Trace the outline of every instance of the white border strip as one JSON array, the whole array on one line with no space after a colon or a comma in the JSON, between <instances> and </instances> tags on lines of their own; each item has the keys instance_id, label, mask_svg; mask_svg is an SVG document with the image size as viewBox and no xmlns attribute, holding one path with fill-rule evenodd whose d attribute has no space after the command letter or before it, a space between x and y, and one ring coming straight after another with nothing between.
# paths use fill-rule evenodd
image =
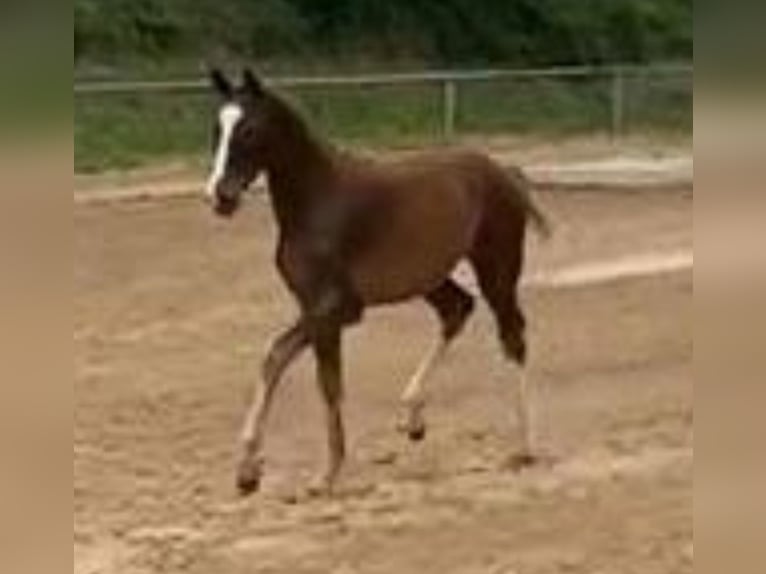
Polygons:
<instances>
[{"instance_id":1,"label":"white border strip","mask_svg":"<svg viewBox=\"0 0 766 574\"><path fill-rule=\"evenodd\" d=\"M609 261L584 263L549 272L541 272L531 276L527 280L523 281L523 285L535 287L574 287L594 285L619 280L638 278L692 270L694 263L693 251L677 251L679 252L646 254L621 258Z\"/></svg>"},{"instance_id":2,"label":"white border strip","mask_svg":"<svg viewBox=\"0 0 766 574\"><path fill-rule=\"evenodd\" d=\"M657 276L693 270L693 250L679 250L665 253L651 253L632 255L605 261L596 261L576 264L553 270L542 270L523 277L521 283L522 288L569 288L594 286L611 282ZM477 281L469 265L462 262L452 275L453 279L475 295L479 295Z\"/></svg>"}]
</instances>

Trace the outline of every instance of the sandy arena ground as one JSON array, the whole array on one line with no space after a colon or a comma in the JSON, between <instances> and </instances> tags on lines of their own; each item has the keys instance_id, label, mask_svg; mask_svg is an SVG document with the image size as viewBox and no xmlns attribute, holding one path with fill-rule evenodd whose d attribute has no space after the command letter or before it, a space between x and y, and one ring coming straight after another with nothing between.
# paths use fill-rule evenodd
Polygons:
<instances>
[{"instance_id":1,"label":"sandy arena ground","mask_svg":"<svg viewBox=\"0 0 766 574\"><path fill-rule=\"evenodd\" d=\"M233 489L237 433L267 341L293 318L294 310L271 267L274 227L264 203L254 202L230 223L215 219L197 199L74 206L75 247L74 561L74 574L144 574L161 572L203 574L675 574L693 571L692 518L693 421L692 338L692 272L683 265L665 266L662 273L611 280L572 281L556 287L544 278L599 267L600 262L659 261L668 254L682 263L692 250L692 193L659 189L651 192L551 192L540 195L558 230L550 243L530 240L529 281L523 292L531 325L532 365L539 442L547 456L544 464L518 475L503 466L516 444L511 404L514 370L501 359L490 318L483 307L433 380L427 441L413 446L393 431L399 391L435 335L435 323L421 303L373 312L348 338L346 408L351 455L337 498L309 501L300 492L324 456L324 427L309 358L297 365L281 388L270 427L264 492L242 501Z\"/></svg>"}]
</instances>

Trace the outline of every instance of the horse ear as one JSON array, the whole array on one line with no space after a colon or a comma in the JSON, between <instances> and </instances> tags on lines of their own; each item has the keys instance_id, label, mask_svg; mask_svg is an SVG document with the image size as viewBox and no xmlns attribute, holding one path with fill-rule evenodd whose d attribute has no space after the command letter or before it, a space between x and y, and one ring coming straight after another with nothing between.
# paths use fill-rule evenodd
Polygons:
<instances>
[{"instance_id":1,"label":"horse ear","mask_svg":"<svg viewBox=\"0 0 766 574\"><path fill-rule=\"evenodd\" d=\"M262 82L250 68L245 68L242 73L242 79L243 85L248 92L253 95L258 96L262 95L264 91Z\"/></svg>"},{"instance_id":2,"label":"horse ear","mask_svg":"<svg viewBox=\"0 0 766 574\"><path fill-rule=\"evenodd\" d=\"M220 69L216 68L209 69L209 76L213 87L223 98L228 99L232 97L234 92L234 89L231 83Z\"/></svg>"}]
</instances>

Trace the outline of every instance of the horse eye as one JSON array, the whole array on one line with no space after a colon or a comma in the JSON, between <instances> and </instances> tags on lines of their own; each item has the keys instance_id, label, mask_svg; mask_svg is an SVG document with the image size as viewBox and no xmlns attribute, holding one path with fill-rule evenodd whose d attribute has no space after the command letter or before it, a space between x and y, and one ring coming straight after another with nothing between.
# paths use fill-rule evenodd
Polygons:
<instances>
[{"instance_id":1,"label":"horse eye","mask_svg":"<svg viewBox=\"0 0 766 574\"><path fill-rule=\"evenodd\" d=\"M257 130L255 125L251 124L244 124L241 129L241 134L244 138L249 139L255 137L257 134Z\"/></svg>"}]
</instances>

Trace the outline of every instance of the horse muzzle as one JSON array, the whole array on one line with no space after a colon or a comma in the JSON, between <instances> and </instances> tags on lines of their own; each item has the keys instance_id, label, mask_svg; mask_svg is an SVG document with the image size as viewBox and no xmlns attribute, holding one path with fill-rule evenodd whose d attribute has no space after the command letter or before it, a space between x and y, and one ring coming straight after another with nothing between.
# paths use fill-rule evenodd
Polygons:
<instances>
[{"instance_id":1,"label":"horse muzzle","mask_svg":"<svg viewBox=\"0 0 766 574\"><path fill-rule=\"evenodd\" d=\"M236 212L240 205L240 199L238 194L234 196L216 196L213 200L213 210L215 214L224 217L231 217Z\"/></svg>"},{"instance_id":2,"label":"horse muzzle","mask_svg":"<svg viewBox=\"0 0 766 574\"><path fill-rule=\"evenodd\" d=\"M241 187L238 182L229 181L227 182L221 182L208 188L206 192L206 198L212 209L215 214L224 217L230 217L236 212L240 205L241 199Z\"/></svg>"}]
</instances>

